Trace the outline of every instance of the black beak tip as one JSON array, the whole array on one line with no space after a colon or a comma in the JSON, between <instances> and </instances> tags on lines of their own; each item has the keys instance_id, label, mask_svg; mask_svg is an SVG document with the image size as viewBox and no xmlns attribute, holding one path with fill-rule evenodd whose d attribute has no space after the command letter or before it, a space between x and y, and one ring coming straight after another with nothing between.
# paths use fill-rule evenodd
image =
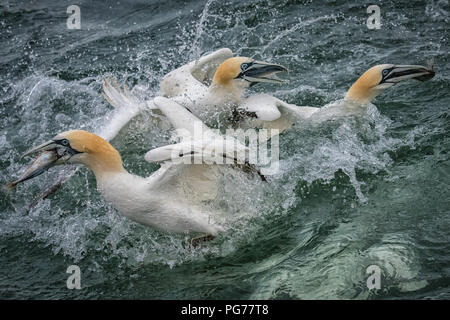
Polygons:
<instances>
[{"instance_id":1,"label":"black beak tip","mask_svg":"<svg viewBox=\"0 0 450 320\"><path fill-rule=\"evenodd\" d=\"M427 69L427 71L428 73L424 75L414 78L419 81L426 81L432 79L435 75L435 71L432 69Z\"/></svg>"},{"instance_id":2,"label":"black beak tip","mask_svg":"<svg viewBox=\"0 0 450 320\"><path fill-rule=\"evenodd\" d=\"M289 73L289 70L285 67L280 65L279 68L279 70L277 71L281 72L285 72Z\"/></svg>"}]
</instances>

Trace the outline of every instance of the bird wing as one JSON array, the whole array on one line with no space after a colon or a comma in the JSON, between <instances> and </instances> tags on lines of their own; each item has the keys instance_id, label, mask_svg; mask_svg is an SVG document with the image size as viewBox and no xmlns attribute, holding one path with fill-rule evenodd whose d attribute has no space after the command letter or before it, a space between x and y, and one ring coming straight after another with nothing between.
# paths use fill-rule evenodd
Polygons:
<instances>
[{"instance_id":1,"label":"bird wing","mask_svg":"<svg viewBox=\"0 0 450 320\"><path fill-rule=\"evenodd\" d=\"M105 119L104 124L96 133L103 138L108 141L112 140L127 123L145 108L155 109L154 108L151 103L141 102L134 97L125 84L122 90L113 78L108 79L104 79L103 85L102 87L103 91L102 93L105 99L113 106L115 110L109 118Z\"/></svg>"},{"instance_id":2,"label":"bird wing","mask_svg":"<svg viewBox=\"0 0 450 320\"><path fill-rule=\"evenodd\" d=\"M301 118L299 119L309 118L312 114L318 110L318 108L310 107L301 107L291 104L289 104L275 97L265 94L256 94L245 99L239 106L239 110L242 111L254 114L258 123L262 124L263 128L270 129L278 129L280 132L292 126L296 119Z\"/></svg>"},{"instance_id":3,"label":"bird wing","mask_svg":"<svg viewBox=\"0 0 450 320\"><path fill-rule=\"evenodd\" d=\"M232 56L232 51L227 48L222 48L208 55L202 57L170 72L161 80L159 95L167 97L173 97L181 95L188 91L195 92L193 91L204 90L210 84L217 68L221 63Z\"/></svg>"},{"instance_id":4,"label":"bird wing","mask_svg":"<svg viewBox=\"0 0 450 320\"><path fill-rule=\"evenodd\" d=\"M245 163L248 150L246 146L233 137L223 135L216 133L207 126L198 118L181 105L167 98L160 97L156 97L153 102L168 119L175 129L178 136L182 139L180 143L165 146L150 150L145 156L146 161L151 162L181 159L179 160L185 162L187 157L196 161L192 163L233 163L240 160Z\"/></svg>"},{"instance_id":5,"label":"bird wing","mask_svg":"<svg viewBox=\"0 0 450 320\"><path fill-rule=\"evenodd\" d=\"M218 196L220 176L218 173L218 166L176 164L172 162L164 162L159 169L146 179L147 186L147 191L161 202L160 214L164 214L164 210L170 210L171 219L177 224L182 224L189 229L210 233L214 235L221 231L226 230L220 225L224 217L223 212L207 204Z\"/></svg>"},{"instance_id":6,"label":"bird wing","mask_svg":"<svg viewBox=\"0 0 450 320\"><path fill-rule=\"evenodd\" d=\"M243 100L243 102L239 105L239 109L250 113L254 113L258 119L265 121L273 121L277 119L282 115L278 107L278 99L269 95L265 94L255 94Z\"/></svg>"},{"instance_id":7,"label":"bird wing","mask_svg":"<svg viewBox=\"0 0 450 320\"><path fill-rule=\"evenodd\" d=\"M214 135L211 129L210 129L198 118L184 107L176 102L164 97L157 97L153 99L153 104L160 110L162 114L166 116L169 121L181 137L196 137L200 135L201 140L201 134L206 135Z\"/></svg>"},{"instance_id":8,"label":"bird wing","mask_svg":"<svg viewBox=\"0 0 450 320\"><path fill-rule=\"evenodd\" d=\"M156 173L149 177L152 187L163 188L173 188L180 196L200 200L210 200L216 198L218 187L219 173L217 164L232 164L240 160L244 163L247 155L247 148L235 138L218 134L210 129L195 116L177 103L167 98L159 97L154 99L154 103L168 119L179 133L181 132L182 142L157 148L146 153L145 160L149 162L166 161Z\"/></svg>"},{"instance_id":9,"label":"bird wing","mask_svg":"<svg viewBox=\"0 0 450 320\"><path fill-rule=\"evenodd\" d=\"M200 82L206 85L210 84L219 65L223 63L226 59L230 58L234 55L231 50L227 48L222 48L210 54L204 56L197 60L189 63L191 75Z\"/></svg>"},{"instance_id":10,"label":"bird wing","mask_svg":"<svg viewBox=\"0 0 450 320\"><path fill-rule=\"evenodd\" d=\"M217 165L195 164L186 164L166 161L162 163L160 168L148 178L150 189L164 192L173 195L173 199L179 197L193 204L197 205L204 201L212 200L216 198L219 189L220 173Z\"/></svg>"}]
</instances>

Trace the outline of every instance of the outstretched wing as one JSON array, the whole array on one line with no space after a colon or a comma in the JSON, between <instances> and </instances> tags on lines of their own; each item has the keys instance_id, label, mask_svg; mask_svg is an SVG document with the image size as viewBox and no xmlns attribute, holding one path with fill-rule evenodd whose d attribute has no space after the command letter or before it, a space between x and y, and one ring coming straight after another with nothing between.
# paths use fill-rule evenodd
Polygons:
<instances>
[{"instance_id":1,"label":"outstretched wing","mask_svg":"<svg viewBox=\"0 0 450 320\"><path fill-rule=\"evenodd\" d=\"M223 135L216 133L204 124L201 120L177 103L167 98L160 97L156 97L153 102L168 119L175 129L179 137L181 137L181 142L177 144L168 145L151 150L145 155L145 159L149 162L172 160L173 161L179 159L184 162L186 158L195 159L195 163L233 163L239 160L245 161L247 154L247 147L233 137Z\"/></svg>"},{"instance_id":2,"label":"outstretched wing","mask_svg":"<svg viewBox=\"0 0 450 320\"><path fill-rule=\"evenodd\" d=\"M104 123L96 133L103 138L108 141L112 140L127 123L133 118L140 113L143 108L152 108L147 103L138 101L130 92L125 84L122 90L112 77L109 80L105 79L102 87L103 91L102 93L104 97L115 109L111 115L102 122Z\"/></svg>"},{"instance_id":3,"label":"outstretched wing","mask_svg":"<svg viewBox=\"0 0 450 320\"><path fill-rule=\"evenodd\" d=\"M208 55L202 57L168 73L161 81L159 95L167 97L172 97L181 95L187 91L197 90L201 90L210 84L217 68L221 63L227 59L232 57L232 51L227 48L222 48Z\"/></svg>"},{"instance_id":4,"label":"outstretched wing","mask_svg":"<svg viewBox=\"0 0 450 320\"><path fill-rule=\"evenodd\" d=\"M212 131L196 117L179 104L167 98L158 97L154 99L154 103L168 119L183 139L180 143L165 146L154 149L146 153L145 160L149 162L166 161L160 169L150 177L152 181L151 186L155 185L159 188L168 188L184 197L201 201L213 199L217 196L219 176L218 164L231 164L240 159L244 162L247 155L247 148L233 137L223 136Z\"/></svg>"},{"instance_id":5,"label":"outstretched wing","mask_svg":"<svg viewBox=\"0 0 450 320\"><path fill-rule=\"evenodd\" d=\"M219 65L227 59L232 57L233 55L232 51L227 48L222 48L195 61L189 63L191 75L200 82L205 85L209 85L212 81L214 75Z\"/></svg>"}]
</instances>

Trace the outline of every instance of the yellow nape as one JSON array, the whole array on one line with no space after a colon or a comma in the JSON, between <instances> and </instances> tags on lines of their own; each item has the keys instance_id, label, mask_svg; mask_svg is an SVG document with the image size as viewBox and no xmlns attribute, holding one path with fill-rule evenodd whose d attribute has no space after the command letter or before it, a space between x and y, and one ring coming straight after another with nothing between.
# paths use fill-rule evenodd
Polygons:
<instances>
[{"instance_id":1,"label":"yellow nape","mask_svg":"<svg viewBox=\"0 0 450 320\"><path fill-rule=\"evenodd\" d=\"M387 65L377 65L367 70L351 87L346 94L345 99L354 101L360 103L369 103L380 91L376 87L380 82L382 78L382 71Z\"/></svg>"},{"instance_id":2,"label":"yellow nape","mask_svg":"<svg viewBox=\"0 0 450 320\"><path fill-rule=\"evenodd\" d=\"M224 61L217 69L214 75L213 84L223 86L231 85L231 81L237 77L241 71L240 67L242 63L247 62L251 62L252 60L246 57L233 57Z\"/></svg>"},{"instance_id":3,"label":"yellow nape","mask_svg":"<svg viewBox=\"0 0 450 320\"><path fill-rule=\"evenodd\" d=\"M76 162L83 164L92 170L97 177L98 177L105 173L118 172L124 171L121 157L118 151L108 142L102 138L90 132L82 130L71 130L60 134L55 138L60 139L67 138L69 141L71 148L81 153L76 157Z\"/></svg>"}]
</instances>

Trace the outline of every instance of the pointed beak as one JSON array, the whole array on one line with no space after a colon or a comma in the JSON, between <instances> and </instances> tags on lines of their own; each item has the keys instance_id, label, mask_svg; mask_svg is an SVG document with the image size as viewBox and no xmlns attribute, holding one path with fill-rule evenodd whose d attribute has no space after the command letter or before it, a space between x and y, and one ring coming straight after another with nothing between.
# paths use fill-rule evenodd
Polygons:
<instances>
[{"instance_id":1,"label":"pointed beak","mask_svg":"<svg viewBox=\"0 0 450 320\"><path fill-rule=\"evenodd\" d=\"M431 68L426 67L418 65L395 65L391 70L383 79L382 82L390 83L394 84L408 79L415 79L421 81L425 81L430 79L434 77L435 71Z\"/></svg>"},{"instance_id":2,"label":"pointed beak","mask_svg":"<svg viewBox=\"0 0 450 320\"><path fill-rule=\"evenodd\" d=\"M57 142L58 141L50 140L46 142L25 152L21 157L22 158L31 154L39 152L44 153L48 151L52 151L57 158L53 165L60 165L65 163L73 156L82 152L77 151L70 147L70 145L64 146Z\"/></svg>"},{"instance_id":3,"label":"pointed beak","mask_svg":"<svg viewBox=\"0 0 450 320\"><path fill-rule=\"evenodd\" d=\"M23 158L25 158L24 157L37 152L47 151L50 150L55 149L59 146L52 140L50 140L38 146L34 147L26 152L20 157Z\"/></svg>"},{"instance_id":4,"label":"pointed beak","mask_svg":"<svg viewBox=\"0 0 450 320\"><path fill-rule=\"evenodd\" d=\"M252 83L252 84L261 82L276 83L282 83L286 82L277 78L274 74L281 72L288 72L288 69L283 66L260 61L255 61L250 64L248 68L244 70L239 74L237 78L241 78Z\"/></svg>"},{"instance_id":5,"label":"pointed beak","mask_svg":"<svg viewBox=\"0 0 450 320\"><path fill-rule=\"evenodd\" d=\"M40 153L33 161L31 165L29 165L18 179L8 185L13 188L17 184L36 177L40 175L49 169L54 166L63 164L67 162L74 154L74 150L69 147L65 147L60 145L55 141L51 140L29 150L23 154L21 158L30 155L34 153Z\"/></svg>"}]
</instances>

